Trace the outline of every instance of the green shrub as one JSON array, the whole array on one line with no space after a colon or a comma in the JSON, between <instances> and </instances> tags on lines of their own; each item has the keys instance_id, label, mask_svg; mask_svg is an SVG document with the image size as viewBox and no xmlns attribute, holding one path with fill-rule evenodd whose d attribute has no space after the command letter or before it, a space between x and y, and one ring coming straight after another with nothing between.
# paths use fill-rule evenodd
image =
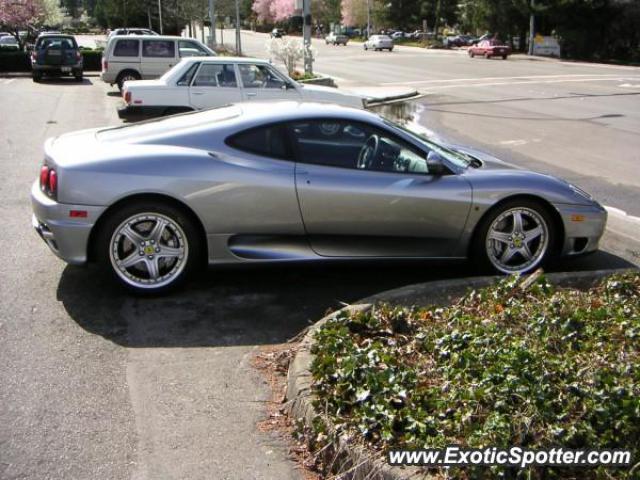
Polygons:
<instances>
[{"instance_id":1,"label":"green shrub","mask_svg":"<svg viewBox=\"0 0 640 480\"><path fill-rule=\"evenodd\" d=\"M31 70L31 66L30 57L27 53L19 51L4 51L0 53L0 72L25 72Z\"/></svg>"},{"instance_id":2,"label":"green shrub","mask_svg":"<svg viewBox=\"0 0 640 480\"><path fill-rule=\"evenodd\" d=\"M444 308L410 309L380 305L367 312L351 315L344 313L327 323L315 334L313 372L317 402L341 431L351 432L375 449L444 447L451 444L481 448L488 446L542 448L557 447L595 449L611 448L630 449L636 462L640 454L640 274L634 273L611 277L589 291L554 289L543 280L524 292L516 287L516 279L506 279L493 287L468 294L460 303ZM519 473L512 478L575 478L576 471L554 467L538 467ZM630 478L628 469L581 468L579 478L591 479ZM480 478L483 470L450 471L451 478ZM492 466L493 477L507 472Z\"/></svg>"},{"instance_id":3,"label":"green shrub","mask_svg":"<svg viewBox=\"0 0 640 480\"><path fill-rule=\"evenodd\" d=\"M13 52L0 52L0 72L30 72L31 70L30 54L23 52ZM84 71L101 71L101 65L102 49L90 50L80 49L83 56L83 65Z\"/></svg>"}]
</instances>

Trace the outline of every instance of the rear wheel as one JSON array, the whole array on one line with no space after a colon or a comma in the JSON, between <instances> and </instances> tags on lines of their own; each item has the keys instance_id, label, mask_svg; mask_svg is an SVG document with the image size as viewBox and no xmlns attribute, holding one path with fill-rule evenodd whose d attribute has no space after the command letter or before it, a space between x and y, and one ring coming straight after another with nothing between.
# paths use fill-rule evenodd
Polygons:
<instances>
[{"instance_id":1,"label":"rear wheel","mask_svg":"<svg viewBox=\"0 0 640 480\"><path fill-rule=\"evenodd\" d=\"M75 80L79 82L82 82L83 80L83 72L81 71L76 71L74 74Z\"/></svg>"},{"instance_id":2,"label":"rear wheel","mask_svg":"<svg viewBox=\"0 0 640 480\"><path fill-rule=\"evenodd\" d=\"M471 50L469 50L468 53L469 57L474 58L475 55L473 51Z\"/></svg>"},{"instance_id":3,"label":"rear wheel","mask_svg":"<svg viewBox=\"0 0 640 480\"><path fill-rule=\"evenodd\" d=\"M490 59L491 56L489 52L485 52L484 54L484 58L486 59Z\"/></svg>"},{"instance_id":4,"label":"rear wheel","mask_svg":"<svg viewBox=\"0 0 640 480\"><path fill-rule=\"evenodd\" d=\"M139 80L142 78L141 77L137 72L133 71L125 71L121 73L120 74L117 79L116 82L120 91L122 91L124 83L127 81Z\"/></svg>"},{"instance_id":5,"label":"rear wheel","mask_svg":"<svg viewBox=\"0 0 640 480\"><path fill-rule=\"evenodd\" d=\"M34 71L32 72L32 76L33 82L39 83L42 79L42 72L38 71Z\"/></svg>"},{"instance_id":6,"label":"rear wheel","mask_svg":"<svg viewBox=\"0 0 640 480\"><path fill-rule=\"evenodd\" d=\"M502 59L505 60L507 59L507 55L502 55Z\"/></svg>"},{"instance_id":7,"label":"rear wheel","mask_svg":"<svg viewBox=\"0 0 640 480\"><path fill-rule=\"evenodd\" d=\"M175 207L155 202L145 201L122 208L108 218L99 232L97 249L98 259L103 268L110 270L117 282L128 290L141 294L152 294L163 293L180 286L198 266L202 249L198 242L199 236L196 228L188 216Z\"/></svg>"},{"instance_id":8,"label":"rear wheel","mask_svg":"<svg viewBox=\"0 0 640 480\"><path fill-rule=\"evenodd\" d=\"M480 225L474 240L473 251L474 259L483 270L490 269L507 274L516 274L528 272L538 267L548 260L553 253L556 236L553 220L545 208L537 202L529 200L515 200L506 203L486 217Z\"/></svg>"}]
</instances>

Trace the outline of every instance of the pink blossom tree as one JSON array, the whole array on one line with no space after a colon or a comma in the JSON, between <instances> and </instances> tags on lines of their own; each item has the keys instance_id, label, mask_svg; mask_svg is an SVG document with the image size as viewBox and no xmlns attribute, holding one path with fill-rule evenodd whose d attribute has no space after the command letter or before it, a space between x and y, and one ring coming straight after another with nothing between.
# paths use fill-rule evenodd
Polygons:
<instances>
[{"instance_id":1,"label":"pink blossom tree","mask_svg":"<svg viewBox=\"0 0 640 480\"><path fill-rule=\"evenodd\" d=\"M342 17L342 21L345 26L360 26L366 23L366 0L342 0L342 5L341 9Z\"/></svg>"},{"instance_id":2,"label":"pink blossom tree","mask_svg":"<svg viewBox=\"0 0 640 480\"><path fill-rule=\"evenodd\" d=\"M259 21L264 22L278 22L286 20L293 15L295 8L295 0L254 0L252 7L252 9L256 14Z\"/></svg>"},{"instance_id":3,"label":"pink blossom tree","mask_svg":"<svg viewBox=\"0 0 640 480\"><path fill-rule=\"evenodd\" d=\"M22 49L22 41L18 31L27 28L38 21L43 13L43 8L40 0L0 0L0 24L3 28L12 33Z\"/></svg>"},{"instance_id":4,"label":"pink blossom tree","mask_svg":"<svg viewBox=\"0 0 640 480\"><path fill-rule=\"evenodd\" d=\"M252 7L252 10L256 13L258 21L263 22L269 22L274 21L271 12L271 6L272 0L254 0Z\"/></svg>"}]
</instances>

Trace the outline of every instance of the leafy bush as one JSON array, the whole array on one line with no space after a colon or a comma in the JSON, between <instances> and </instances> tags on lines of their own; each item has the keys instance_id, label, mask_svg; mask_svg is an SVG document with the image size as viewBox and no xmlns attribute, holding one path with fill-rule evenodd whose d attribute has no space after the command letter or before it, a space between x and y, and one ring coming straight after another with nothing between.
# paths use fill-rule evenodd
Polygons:
<instances>
[{"instance_id":1,"label":"leafy bush","mask_svg":"<svg viewBox=\"0 0 640 480\"><path fill-rule=\"evenodd\" d=\"M320 328L315 335L313 372L317 402L340 431L352 434L377 449L443 447L451 444L482 448L486 446L544 448L630 448L634 459L640 457L640 274L632 273L611 277L589 291L554 289L543 279L524 292L516 286L517 278L505 279L493 287L470 293L457 304L444 308L412 309L379 305L369 311L351 315L343 313ZM493 475L508 474L518 478L574 478L577 471L543 466L527 471L492 469ZM579 478L630 478L628 469L581 469ZM483 470L449 471L455 478L479 478Z\"/></svg>"},{"instance_id":2,"label":"leafy bush","mask_svg":"<svg viewBox=\"0 0 640 480\"><path fill-rule=\"evenodd\" d=\"M31 72L31 63L29 54L25 52L17 52L0 52L0 72ZM93 50L89 49L80 49L83 56L83 67L84 71L101 71L101 63L102 49L97 49Z\"/></svg>"}]
</instances>

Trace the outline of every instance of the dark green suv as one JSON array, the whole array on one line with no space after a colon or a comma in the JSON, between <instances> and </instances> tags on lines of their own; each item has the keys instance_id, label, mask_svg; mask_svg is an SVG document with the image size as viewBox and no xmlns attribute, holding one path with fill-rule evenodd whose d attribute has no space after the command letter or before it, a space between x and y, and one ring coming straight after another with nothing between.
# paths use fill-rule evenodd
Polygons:
<instances>
[{"instance_id":1,"label":"dark green suv","mask_svg":"<svg viewBox=\"0 0 640 480\"><path fill-rule=\"evenodd\" d=\"M74 37L70 35L54 34L45 34L38 37L31 55L32 71L32 77L34 82L39 82L45 74L54 76L67 75L73 75L77 81L82 81L83 77L83 59L77 43Z\"/></svg>"}]
</instances>

